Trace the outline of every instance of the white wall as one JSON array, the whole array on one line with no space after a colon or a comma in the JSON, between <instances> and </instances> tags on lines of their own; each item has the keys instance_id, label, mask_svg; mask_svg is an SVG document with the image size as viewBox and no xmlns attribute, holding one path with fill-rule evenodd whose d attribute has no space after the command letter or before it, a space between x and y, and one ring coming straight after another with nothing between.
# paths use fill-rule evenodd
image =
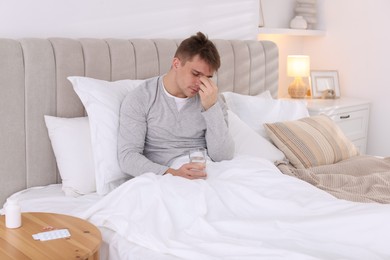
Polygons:
<instances>
[{"instance_id":1,"label":"white wall","mask_svg":"<svg viewBox=\"0 0 390 260\"><path fill-rule=\"evenodd\" d=\"M109 38L107 37L126 38L136 37L141 38L165 37L176 38L186 37L198 31L203 31L211 38L242 39L256 39L258 19L258 0L200 0L196 1L176 0L67 0L60 1L45 0L1 0L0 5L0 37L7 38L42 37L72 37L77 38L84 37Z\"/></svg>"},{"instance_id":2,"label":"white wall","mask_svg":"<svg viewBox=\"0 0 390 260\"><path fill-rule=\"evenodd\" d=\"M390 47L390 38L388 34L390 1L386 0L318 0L318 4L320 22L318 28L327 30L326 36L316 37L261 35L258 39L267 39L275 41L279 45L280 55L280 81L279 96L287 96L287 87L291 80L286 75L286 57L290 54L308 54L311 58L311 68L322 70L338 70L340 79L341 95L371 100L371 109L369 127L367 153L375 155L390 156L390 118L387 114L390 110L390 79L389 75ZM276 17L279 11L268 9L266 16ZM285 6L280 4L279 8L291 6L291 0L286 0ZM287 26L286 21L282 25ZM273 0L262 0L266 2Z\"/></svg>"},{"instance_id":3,"label":"white wall","mask_svg":"<svg viewBox=\"0 0 390 260\"><path fill-rule=\"evenodd\" d=\"M312 58L312 67L318 69L335 69L339 70L341 95L367 99L372 102L370 115L368 145L367 150L369 154L390 156L390 118L387 114L390 110L390 81L389 72L390 50L390 38L388 34L390 22L390 17L388 13L390 9L390 0L324 0L324 15L327 33L327 37L304 39L304 49Z\"/></svg>"},{"instance_id":4,"label":"white wall","mask_svg":"<svg viewBox=\"0 0 390 260\"><path fill-rule=\"evenodd\" d=\"M206 33L212 38L241 39L256 39L258 19L258 0L200 0L196 1L174 0L69 0L63 1L41 0L1 0L0 5L0 37L7 38L40 37L88 37L147 38L160 37L179 38L186 37L200 30ZM386 156L390 154L390 121L386 114L390 109L390 103L387 99L390 93L390 78L387 71L387 66L390 56L390 39L387 35L390 18L388 14L390 7L390 0L318 0L321 21L317 28L326 29L327 35L322 37L276 36L263 35L259 38L273 40L278 44L280 51L280 96L285 96L291 79L286 76L285 62L288 54L310 54L312 69L335 69L339 71L341 91L341 95L368 99L372 101L367 153ZM262 0L265 25L272 27L286 26L294 13L290 10L296 0Z\"/></svg>"},{"instance_id":5,"label":"white wall","mask_svg":"<svg viewBox=\"0 0 390 260\"><path fill-rule=\"evenodd\" d=\"M294 16L294 12L295 0L260 0L262 4L261 3L262 11L263 15L264 27L271 28L280 28L287 27L291 20Z\"/></svg>"}]
</instances>

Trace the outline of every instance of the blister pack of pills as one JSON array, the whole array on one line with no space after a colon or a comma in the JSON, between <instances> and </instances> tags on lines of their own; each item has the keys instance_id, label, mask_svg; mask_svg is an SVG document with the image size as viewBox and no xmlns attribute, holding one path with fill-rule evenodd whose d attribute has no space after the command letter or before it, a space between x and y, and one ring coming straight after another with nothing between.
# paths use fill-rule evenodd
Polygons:
<instances>
[{"instance_id":1,"label":"blister pack of pills","mask_svg":"<svg viewBox=\"0 0 390 260\"><path fill-rule=\"evenodd\" d=\"M32 235L33 239L36 240L44 241L57 239L62 238L66 238L71 236L69 230L67 229L57 229L59 230L54 230L43 232L42 232L35 234Z\"/></svg>"}]
</instances>

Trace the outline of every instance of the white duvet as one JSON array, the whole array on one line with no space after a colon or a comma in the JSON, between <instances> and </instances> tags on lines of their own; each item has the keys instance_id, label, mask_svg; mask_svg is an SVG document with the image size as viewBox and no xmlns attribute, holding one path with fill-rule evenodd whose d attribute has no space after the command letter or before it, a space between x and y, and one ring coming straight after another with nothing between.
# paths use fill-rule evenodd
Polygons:
<instances>
[{"instance_id":1,"label":"white duvet","mask_svg":"<svg viewBox=\"0 0 390 260\"><path fill-rule=\"evenodd\" d=\"M148 173L128 181L87 210L84 216L96 225L111 229L130 241L156 251L187 259L201 260L222 259L231 260L268 259L390 259L390 205L356 203L339 200L309 184L283 174L269 161L252 157L239 157L234 160L207 164L208 176L206 180L190 180L170 175L159 176L152 173Z\"/></svg>"}]
</instances>

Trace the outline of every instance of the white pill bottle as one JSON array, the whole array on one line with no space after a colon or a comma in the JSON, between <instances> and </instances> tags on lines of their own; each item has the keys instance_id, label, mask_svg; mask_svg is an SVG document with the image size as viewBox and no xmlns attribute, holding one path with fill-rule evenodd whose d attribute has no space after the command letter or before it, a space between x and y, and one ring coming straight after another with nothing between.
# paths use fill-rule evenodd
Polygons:
<instances>
[{"instance_id":1,"label":"white pill bottle","mask_svg":"<svg viewBox=\"0 0 390 260\"><path fill-rule=\"evenodd\" d=\"M21 208L17 200L9 198L8 197L5 207L5 224L7 228L17 228L21 227L22 224L21 219Z\"/></svg>"}]
</instances>

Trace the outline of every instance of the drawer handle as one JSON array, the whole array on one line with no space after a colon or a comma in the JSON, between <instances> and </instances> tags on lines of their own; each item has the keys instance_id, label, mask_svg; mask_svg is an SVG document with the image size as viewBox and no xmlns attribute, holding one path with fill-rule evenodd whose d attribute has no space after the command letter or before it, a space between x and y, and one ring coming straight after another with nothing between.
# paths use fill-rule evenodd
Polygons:
<instances>
[{"instance_id":1,"label":"drawer handle","mask_svg":"<svg viewBox=\"0 0 390 260\"><path fill-rule=\"evenodd\" d=\"M340 119L346 119L350 118L350 115L345 115L347 116L340 116Z\"/></svg>"}]
</instances>

